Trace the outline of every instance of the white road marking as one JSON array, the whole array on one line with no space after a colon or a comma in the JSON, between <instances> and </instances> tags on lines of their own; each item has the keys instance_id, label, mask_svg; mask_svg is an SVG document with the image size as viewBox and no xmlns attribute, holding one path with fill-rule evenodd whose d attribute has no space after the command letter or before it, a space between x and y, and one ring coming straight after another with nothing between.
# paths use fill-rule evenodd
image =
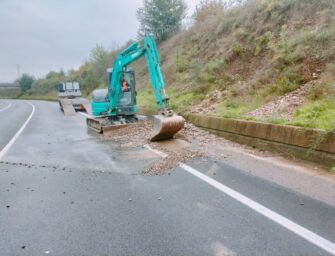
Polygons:
<instances>
[{"instance_id":1,"label":"white road marking","mask_svg":"<svg viewBox=\"0 0 335 256\"><path fill-rule=\"evenodd\" d=\"M318 247L324 250L333 255L335 255L335 243L332 242L305 228L283 216L271 210L247 197L215 180L200 172L193 168L188 165L181 163L180 167L189 173L200 179L224 193L229 196L246 206L273 221L292 232L308 241ZM148 149L154 152L159 155L166 154L157 150L153 149L149 145Z\"/></svg>"},{"instance_id":2,"label":"white road marking","mask_svg":"<svg viewBox=\"0 0 335 256\"><path fill-rule=\"evenodd\" d=\"M191 174L199 178L214 187L243 204L247 206L262 215L282 226L291 231L315 245L334 255L335 255L335 244L328 240L299 225L290 220L283 216L271 210L247 197L228 187L207 176L191 167L185 164L180 164L181 169L182 168Z\"/></svg>"},{"instance_id":3,"label":"white road marking","mask_svg":"<svg viewBox=\"0 0 335 256\"><path fill-rule=\"evenodd\" d=\"M91 118L92 118L92 116L86 113L82 112L76 112L86 117Z\"/></svg>"},{"instance_id":4,"label":"white road marking","mask_svg":"<svg viewBox=\"0 0 335 256\"><path fill-rule=\"evenodd\" d=\"M14 136L8 143L0 152L0 160L1 160L13 145L25 128L33 116L35 111L35 106L29 102L27 102L28 104L32 106L32 111L30 115L23 125L21 127Z\"/></svg>"},{"instance_id":5,"label":"white road marking","mask_svg":"<svg viewBox=\"0 0 335 256\"><path fill-rule=\"evenodd\" d=\"M0 108L0 112L2 112L8 109L12 106L12 103L11 102L7 102L10 103L5 107L1 109Z\"/></svg>"},{"instance_id":6,"label":"white road marking","mask_svg":"<svg viewBox=\"0 0 335 256\"><path fill-rule=\"evenodd\" d=\"M163 152L160 151L152 148L150 145L147 144L143 146L145 148L151 151L164 158L166 158L168 155Z\"/></svg>"}]
</instances>

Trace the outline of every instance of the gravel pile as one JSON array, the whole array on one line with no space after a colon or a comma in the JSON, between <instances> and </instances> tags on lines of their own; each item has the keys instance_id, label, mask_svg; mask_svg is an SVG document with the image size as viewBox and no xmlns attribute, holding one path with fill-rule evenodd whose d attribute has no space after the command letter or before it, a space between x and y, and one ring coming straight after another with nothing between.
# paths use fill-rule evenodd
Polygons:
<instances>
[{"instance_id":1,"label":"gravel pile","mask_svg":"<svg viewBox=\"0 0 335 256\"><path fill-rule=\"evenodd\" d=\"M305 97L309 90L315 85L316 81L312 81L307 83L296 90L286 94L274 101L270 102L266 104L260 108L246 114L246 116L256 117L261 120L266 120L272 117L279 116L286 119L288 121L292 121L293 114L297 108L305 103Z\"/></svg>"},{"instance_id":2,"label":"gravel pile","mask_svg":"<svg viewBox=\"0 0 335 256\"><path fill-rule=\"evenodd\" d=\"M152 132L152 121L150 120L143 120L145 121L140 121L134 124L132 124L124 128L119 129L110 131L104 134L106 136L112 141L120 147L131 148L136 147L140 147L142 146L150 143L150 139Z\"/></svg>"},{"instance_id":3,"label":"gravel pile","mask_svg":"<svg viewBox=\"0 0 335 256\"><path fill-rule=\"evenodd\" d=\"M206 156L205 153L199 150L185 150L187 151L179 152L181 151L175 152L166 152L168 156L153 164L148 166L142 173L146 175L160 175L164 174L167 170L170 170L178 166L181 162L186 162L196 157L202 157Z\"/></svg>"},{"instance_id":4,"label":"gravel pile","mask_svg":"<svg viewBox=\"0 0 335 256\"><path fill-rule=\"evenodd\" d=\"M224 93L218 90L214 90L214 91L207 95L203 101L198 105L196 106L192 106L192 107L189 111L190 113L203 114L207 114L216 112L216 110L219 104L222 100L225 95Z\"/></svg>"},{"instance_id":5,"label":"gravel pile","mask_svg":"<svg viewBox=\"0 0 335 256\"><path fill-rule=\"evenodd\" d=\"M195 126L191 123L190 122L186 122L185 124L185 128L181 131L179 132L179 136L183 137L184 138L188 141L192 143L194 146L199 147L206 150L207 148L211 146L216 145L219 143L228 143L228 141L222 138L218 138L218 137L206 131Z\"/></svg>"}]
</instances>

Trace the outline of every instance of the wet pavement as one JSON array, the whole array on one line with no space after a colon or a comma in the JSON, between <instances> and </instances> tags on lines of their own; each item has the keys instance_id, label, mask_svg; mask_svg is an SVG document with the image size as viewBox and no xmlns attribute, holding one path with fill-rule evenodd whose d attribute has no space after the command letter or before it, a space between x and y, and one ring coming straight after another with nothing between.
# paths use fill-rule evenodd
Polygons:
<instances>
[{"instance_id":1,"label":"wet pavement","mask_svg":"<svg viewBox=\"0 0 335 256\"><path fill-rule=\"evenodd\" d=\"M325 251L262 216L181 169L176 168L161 176L146 176L141 173L146 166L159 160L159 156L145 148L140 147L129 149L119 147L86 129L85 118L79 114L73 117L66 117L60 112L57 103L33 101L36 108L35 114L16 142L0 162L0 255L328 255ZM289 190L268 181L247 174L222 162L205 159L193 159L189 164L209 176L308 228L330 240L335 242L335 209L331 206ZM16 100L10 109L0 113L0 118L7 121L0 123L1 138L0 151L6 143L29 115L32 108L25 102ZM14 120L11 124L6 120Z\"/></svg>"}]
</instances>

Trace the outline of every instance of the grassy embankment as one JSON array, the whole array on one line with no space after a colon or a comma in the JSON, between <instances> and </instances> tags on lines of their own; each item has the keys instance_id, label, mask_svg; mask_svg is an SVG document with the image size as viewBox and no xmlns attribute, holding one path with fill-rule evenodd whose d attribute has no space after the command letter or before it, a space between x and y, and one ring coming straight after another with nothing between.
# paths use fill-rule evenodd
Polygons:
<instances>
[{"instance_id":1,"label":"grassy embankment","mask_svg":"<svg viewBox=\"0 0 335 256\"><path fill-rule=\"evenodd\" d=\"M168 82L172 105L176 110L185 111L200 103L214 90L222 91L223 97L217 102L217 107L212 113L220 116L232 118L248 118L247 113L283 95L296 89L317 77L317 83L312 89L308 91L305 104L297 109L293 115L293 121L286 121L279 113L265 120L269 122L332 130L335 128L335 2L328 0L317 1L313 0L302 1L298 0L248 0L243 5L228 10L218 3L213 3L202 8L195 15L195 24L188 30L182 32L160 46L164 74ZM147 86L140 94L140 103L148 107L152 106L152 101L146 100L152 96Z\"/></svg>"}]
</instances>

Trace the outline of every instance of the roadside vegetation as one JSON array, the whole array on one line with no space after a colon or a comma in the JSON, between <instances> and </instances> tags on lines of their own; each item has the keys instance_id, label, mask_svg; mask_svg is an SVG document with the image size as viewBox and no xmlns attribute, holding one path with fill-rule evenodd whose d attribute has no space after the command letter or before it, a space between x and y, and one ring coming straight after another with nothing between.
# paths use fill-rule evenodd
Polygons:
<instances>
[{"instance_id":1,"label":"roadside vegetation","mask_svg":"<svg viewBox=\"0 0 335 256\"><path fill-rule=\"evenodd\" d=\"M217 0L207 0L200 3L193 16L193 24L186 28L180 30L180 24L158 38L163 72L171 101L171 107L180 112L207 113L230 118L257 119L267 122L325 129L331 131L335 131L335 2L331 0L250 0L225 2ZM105 71L111 64L119 49L108 50L100 45L91 51L91 56L79 69L66 72L50 72L45 79L36 80L26 94L32 97L40 94L55 98L54 83L60 79L78 80L81 84L85 95L89 96L92 90L99 87L105 87ZM316 82L306 93L303 104L297 106L290 119L278 113L264 119L248 116L250 112L278 98L303 86L312 81ZM144 61L139 61L134 66L137 75L138 95L138 102L141 107L155 108L155 101L150 86ZM139 10L139 17L144 14L144 10ZM212 94L221 96L207 99ZM180 11L184 8L180 1ZM183 16L181 11L178 15Z\"/></svg>"}]
</instances>

